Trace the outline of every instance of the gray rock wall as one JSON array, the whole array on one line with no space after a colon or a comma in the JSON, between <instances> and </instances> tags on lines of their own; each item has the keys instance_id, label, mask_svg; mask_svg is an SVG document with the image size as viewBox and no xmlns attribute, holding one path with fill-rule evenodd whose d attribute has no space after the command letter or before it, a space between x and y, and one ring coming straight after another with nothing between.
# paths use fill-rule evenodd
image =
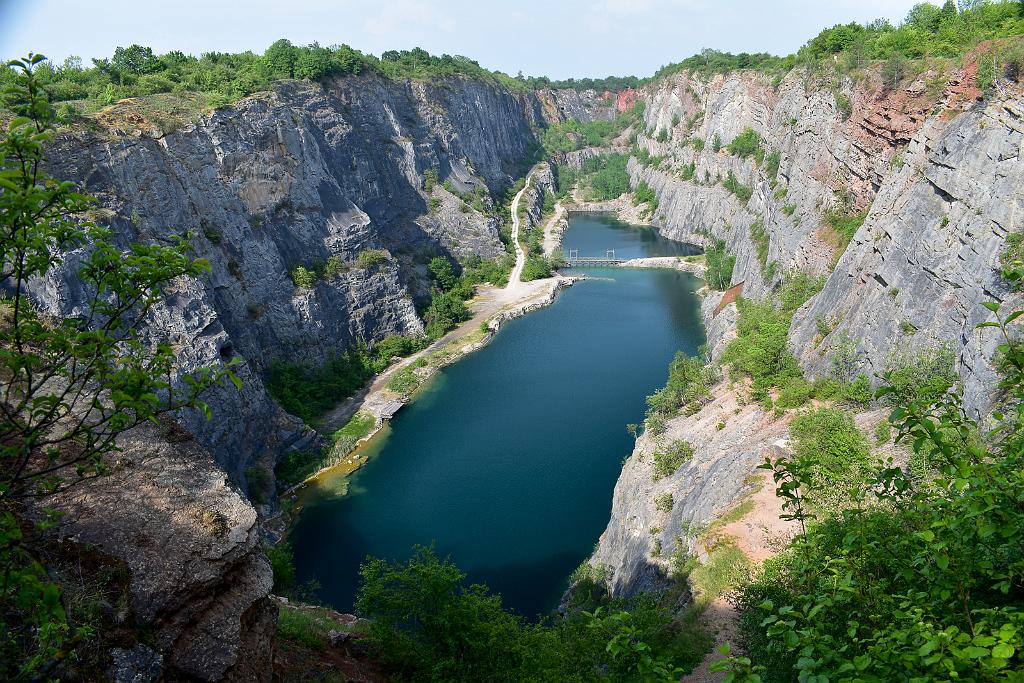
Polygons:
<instances>
[{"instance_id":1,"label":"gray rock wall","mask_svg":"<svg viewBox=\"0 0 1024 683\"><path fill-rule=\"evenodd\" d=\"M63 512L59 534L122 561L131 574L129 616L156 654L143 645L136 658L149 652L149 668L162 671L165 680L224 681L270 681L277 608L268 597L273 581L270 563L262 552L256 512L241 493L231 486L210 456L174 424L166 421L161 427L147 425L125 435L120 442L124 452L109 475L84 482L46 500L46 506ZM123 651L115 658L115 670L126 668Z\"/></svg>"},{"instance_id":2,"label":"gray rock wall","mask_svg":"<svg viewBox=\"0 0 1024 683\"><path fill-rule=\"evenodd\" d=\"M853 114L844 121L830 89L794 70L774 90L764 77L748 73L715 76L707 83L680 73L641 92L648 102L639 146L665 159L659 166L630 161L632 183L647 182L660 197L654 223L664 235L692 243L721 238L737 260L732 283L744 282L743 296L762 298L779 285L787 272L797 269L827 275L825 291L796 314L790 337L793 350L812 377L830 373L833 345L847 334L856 342L860 369L872 377L883 370L895 350L947 343L955 350L969 408L983 410L995 381L990 361L996 342L982 340L973 327L988 315L980 302L1007 294L998 274L998 258L1006 233L1020 229L1024 164L1020 163L1022 94L1015 88L985 105L957 97L963 74L953 74L938 103L925 101L922 78L894 94L844 80L841 91L853 102ZM738 158L723 148L748 126L760 134L767 150L782 155L777 177L772 180L752 157ZM825 215L829 211L868 211L867 218L835 266L836 238ZM767 268L763 268L749 226L760 220L768 237ZM720 184L730 172L753 193L743 202ZM816 322L821 317L835 328L823 344L817 337ZM695 164L694 178L683 181L683 167ZM699 153L690 141L696 137L706 143ZM724 147L717 153L711 147L716 134ZM656 141L661 131L671 131L669 141Z\"/></svg>"},{"instance_id":3,"label":"gray rock wall","mask_svg":"<svg viewBox=\"0 0 1024 683\"><path fill-rule=\"evenodd\" d=\"M187 414L182 418L237 481L248 463L269 458L303 437L303 429L268 399L260 378L275 359L318 365L355 344L424 330L412 301L429 296L423 265L433 254L496 256L504 251L498 235L501 220L474 210L439 185L430 197L423 191L424 173L430 168L462 196L483 192L484 209L492 206L491 196L525 172L538 127L566 116L601 117L608 104L591 93L547 91L541 95L511 93L491 83L455 77L433 82L398 82L367 74L322 84L294 81L279 82L272 92L252 96L172 133L141 124L127 114L131 103L116 104L100 126L62 136L51 155L53 172L100 198L102 222L110 222L121 246L192 231L197 256L209 259L213 272L200 283L183 283L154 315L153 324L174 338L184 371L242 356L243 392L219 391L209 397L213 420ZM69 266L33 288L39 303L53 314L68 315L83 304L84 294ZM316 267L333 258L345 264L344 272L309 289L296 288L289 273L297 266ZM389 263L367 271L354 266L361 250L386 249Z\"/></svg>"},{"instance_id":4,"label":"gray rock wall","mask_svg":"<svg viewBox=\"0 0 1024 683\"><path fill-rule=\"evenodd\" d=\"M946 343L957 352L957 368L963 384L966 406L979 415L991 408L998 376L992 364L1000 335L975 327L992 316L980 302L1007 299L1019 307L1020 296L1010 295L998 271L998 260L1006 235L1024 228L1024 98L1000 99L978 107L947 123L931 118L907 147L904 166L887 175L865 221L821 292L796 315L790 332L791 346L806 369L817 375L829 372L835 346L847 337L856 344L858 370L872 376L884 371L891 357ZM835 327L823 340L817 329L818 319Z\"/></svg>"},{"instance_id":5,"label":"gray rock wall","mask_svg":"<svg viewBox=\"0 0 1024 683\"><path fill-rule=\"evenodd\" d=\"M743 297L762 298L779 286L786 272L797 269L826 275L825 288L796 312L790 332L790 347L810 376L830 375L837 346L848 337L854 344L859 370L875 378L897 353L906 353L945 343L955 351L967 409L979 415L991 408L997 379L992 363L998 336L974 328L992 316L980 303L995 299L1021 307L1021 296L1008 292L999 275L999 258L1007 233L1021 231L1024 202L1024 94L1016 87L984 103L976 102L962 72L949 76L946 90L934 100L925 95L924 75L898 92L884 92L871 82L840 82L840 92L852 102L853 112L844 120L832 89L794 70L774 88L763 76L747 73L716 76L705 82L683 73L651 85L639 93L648 104L637 144L663 162L645 165L632 158L628 168L634 186L642 181L654 188L660 203L652 221L665 236L698 244L721 238L737 260L731 283L743 283ZM721 515L742 496L754 466L788 437L786 424L749 405L735 405L735 393L718 388L715 400L696 414L672 419L663 438L641 437L616 486L611 518L590 562L608 567L612 592L625 595L657 587L667 567L666 555L687 538L685 531ZM748 126L781 156L778 176L772 180L754 159L730 155L723 147ZM736 308L732 303L715 314L722 294L712 292L701 306L713 359L735 334ZM685 439L694 446L694 458L669 477L653 481L651 453L672 439ZM825 216L829 210L868 213L865 221L836 263L835 237ZM776 266L763 269L749 226L760 220L768 237L767 262ZM752 190L750 199L743 202L720 185L729 172ZM656 511L653 498L669 491L676 501L670 513ZM823 340L818 329L819 319L833 329ZM685 166L694 163L694 178L683 180ZM664 550L659 558L652 554L657 540ZM700 152L692 142L695 137L706 142ZM724 149L713 151L715 134ZM662 130L671 137L659 143Z\"/></svg>"}]
</instances>

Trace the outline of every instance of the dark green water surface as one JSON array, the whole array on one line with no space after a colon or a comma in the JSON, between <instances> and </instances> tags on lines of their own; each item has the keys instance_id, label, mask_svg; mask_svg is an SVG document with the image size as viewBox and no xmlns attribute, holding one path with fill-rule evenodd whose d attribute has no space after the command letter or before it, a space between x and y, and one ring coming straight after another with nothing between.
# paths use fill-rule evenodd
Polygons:
<instances>
[{"instance_id":1,"label":"dark green water surface","mask_svg":"<svg viewBox=\"0 0 1024 683\"><path fill-rule=\"evenodd\" d=\"M678 349L693 355L704 341L695 277L674 271L611 269L586 270L592 278L563 291L553 305L508 323L490 345L445 369L412 403L397 414L388 430L366 447L371 461L351 477L345 497L333 492L329 477L307 501L290 535L300 581L316 578L321 583L320 598L337 609L350 610L358 585L358 565L367 555L406 560L413 544L434 544L441 555L449 554L473 581L486 582L509 606L530 617L554 609L572 571L588 556L608 520L614 483L633 442L624 425L642 421L645 397L664 384L670 360ZM693 253L692 248L596 214L575 214L565 235L564 248L580 248L580 256L599 256L614 248L619 258Z\"/></svg>"}]
</instances>

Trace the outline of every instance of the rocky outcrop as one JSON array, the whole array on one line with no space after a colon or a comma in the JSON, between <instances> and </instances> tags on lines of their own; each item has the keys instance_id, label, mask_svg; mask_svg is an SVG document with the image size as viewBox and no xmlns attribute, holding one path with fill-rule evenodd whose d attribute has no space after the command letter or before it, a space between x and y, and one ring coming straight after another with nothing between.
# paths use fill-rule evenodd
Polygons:
<instances>
[{"instance_id":1,"label":"rocky outcrop","mask_svg":"<svg viewBox=\"0 0 1024 683\"><path fill-rule=\"evenodd\" d=\"M557 189L555 177L549 164L543 164L533 174L530 185L525 190L521 199L521 203L525 210L523 225L523 229L526 234L535 229L543 229L542 219L545 197L549 194L554 195Z\"/></svg>"},{"instance_id":2,"label":"rocky outcrop","mask_svg":"<svg viewBox=\"0 0 1024 683\"><path fill-rule=\"evenodd\" d=\"M645 164L634 158L628 166L634 183L645 181L658 194L659 206L653 222L664 235L692 243L721 238L736 259L732 283L743 283L743 296L761 298L779 286L786 273L797 269L829 276L824 292L796 316L791 334L792 348L809 374L817 377L830 371L832 343L849 335L857 344L860 368L871 377L883 370L894 349L948 343L957 351L968 405L979 411L995 379L989 363L995 344L978 342L972 330L986 315L980 301L1006 294L998 276L998 256L1006 233L1021 228L1017 214L1021 201L1021 89L1014 88L980 106L965 81L970 68L947 75L943 93L928 95L924 84L940 76L929 72L899 91L886 91L870 79L856 85L846 80L837 92L795 70L773 88L764 77L749 72L718 76L705 83L685 73L651 86L644 94L648 102L640 145L657 159ZM755 158L732 155L724 147L747 127L759 133L766 154L779 153L779 168L773 178ZM867 211L867 218L843 254L836 253L841 241L827 219L830 211L845 216ZM749 200L727 190L722 181L731 175L750 192ZM826 343L816 337L819 317L835 328ZM837 98L849 99L852 110L845 119ZM657 141L662 131L671 134L666 142ZM714 151L716 138L724 148Z\"/></svg>"},{"instance_id":3,"label":"rocky outcrop","mask_svg":"<svg viewBox=\"0 0 1024 683\"><path fill-rule=\"evenodd\" d=\"M632 455L627 459L615 488L610 522L601 537L590 562L606 568L609 588L613 594L629 597L639 592L657 590L665 585L669 557L680 548L688 554L694 552L694 543L706 525L723 514L747 491L750 475L786 434L785 421L774 418L755 404L740 404L736 394L724 383L717 388L715 399L696 414L671 420L665 433L657 436L645 434L639 438ZM662 478L654 478L654 452L670 447L677 440L687 441L693 449L693 457L672 474ZM670 511L659 510L655 503L657 496L672 494L673 504Z\"/></svg>"},{"instance_id":4,"label":"rocky outcrop","mask_svg":"<svg viewBox=\"0 0 1024 683\"><path fill-rule=\"evenodd\" d=\"M792 348L806 369L818 376L829 371L835 347L851 339L855 346L857 370L872 377L883 372L890 360L936 344L949 344L957 353L957 368L963 384L966 406L978 416L990 409L998 376L993 364L1000 336L978 330L977 325L992 316L980 303L1010 296L998 270L998 259L1007 233L1021 231L1024 205L1024 97L993 100L952 120L930 119L910 142L904 157L904 165L887 176L865 222L827 280L824 290L796 315L790 334ZM818 321L833 329L822 339ZM1014 295L1012 303L1020 305L1020 298Z\"/></svg>"},{"instance_id":5,"label":"rocky outcrop","mask_svg":"<svg viewBox=\"0 0 1024 683\"><path fill-rule=\"evenodd\" d=\"M1013 84L982 104L972 86L973 64L946 76L941 93L925 86L940 76L929 72L900 90L887 92L871 77L857 84L843 79L836 90L795 70L775 85L756 73L735 73L702 80L684 71L640 90L647 105L638 144L651 158L634 157L627 166L633 183L647 182L660 200L652 222L665 236L697 244L721 239L736 261L729 292L707 294L702 305L710 355L716 360L736 331L736 296L766 298L792 270L817 273L825 277L825 287L795 314L789 336L791 349L812 378L832 374L836 354L854 354L856 369L875 381L895 356L943 343L954 350L967 408L979 415L991 409L997 378L993 365L997 335L978 332L975 325L992 317L980 303L995 299L1021 306L1020 296L1009 292L999 276L999 257L1007 233L1020 231L1024 189L1024 94ZM667 564L651 554L659 540L664 554L688 540L685 531L719 517L742 496L755 464L788 437L786 424L749 405L735 405L735 392L718 388L714 401L693 415L670 420L664 437L641 437L617 484L611 519L590 562L607 566L613 592L626 595L656 586ZM695 457L670 477L653 481L651 453L676 438L690 441ZM746 128L756 130L763 142L765 161L730 154L725 147ZM867 214L846 250L828 220L828 212L848 216ZM658 512L653 498L669 491L675 498L671 513ZM750 195L723 187L730 174ZM778 152L778 172L766 169L770 153ZM848 117L839 102L851 102Z\"/></svg>"},{"instance_id":6,"label":"rocky outcrop","mask_svg":"<svg viewBox=\"0 0 1024 683\"><path fill-rule=\"evenodd\" d=\"M555 89L544 89L536 92L536 97L540 104L543 115L548 122L557 123L568 120L587 122L595 120L612 120L618 112L616 108L616 96L608 92L599 93L595 90Z\"/></svg>"},{"instance_id":7,"label":"rocky outcrop","mask_svg":"<svg viewBox=\"0 0 1024 683\"><path fill-rule=\"evenodd\" d=\"M239 396L226 391L210 397L213 420L187 414L182 418L237 482L247 464L270 458L303 438L303 428L279 411L269 399L259 378L275 359L318 365L356 344L395 334L421 334L423 327L412 301L430 296L423 263L433 255L494 257L505 252L497 234L502 220L488 214L492 195L526 170L519 165L536 143L534 131L545 122L544 102L556 103L552 121L565 114L590 118L613 108L592 93L549 91L542 96L511 93L492 83L462 78L425 82L392 81L372 74L322 83L280 81L273 89L212 112L179 130L168 130L137 101L122 101L103 113L98 127L64 134L51 154L53 172L101 199L95 218L112 226L119 244L166 239L191 230L197 256L209 260L212 271L205 281L180 285L154 320L181 351L182 372L241 356L244 388ZM36 298L48 312L67 316L84 304L71 263L35 288ZM385 249L389 262L369 270L357 267L357 255L367 249ZM289 273L299 265L323 274L312 289L297 288ZM424 190L426 171L436 172L438 183L429 195Z\"/></svg>"},{"instance_id":8,"label":"rocky outcrop","mask_svg":"<svg viewBox=\"0 0 1024 683\"><path fill-rule=\"evenodd\" d=\"M270 677L277 609L268 597L272 583L271 568L260 547L256 512L237 488L232 487L211 457L174 423L168 420L161 427L147 426L126 434L118 444L124 449L109 475L91 480L46 500L46 505L63 513L58 533L123 562L131 573L130 605L136 631L151 634L151 651L144 645L112 653L114 674L120 672L121 680L159 680L149 675L159 670L166 680L235 681L265 681Z\"/></svg>"}]
</instances>

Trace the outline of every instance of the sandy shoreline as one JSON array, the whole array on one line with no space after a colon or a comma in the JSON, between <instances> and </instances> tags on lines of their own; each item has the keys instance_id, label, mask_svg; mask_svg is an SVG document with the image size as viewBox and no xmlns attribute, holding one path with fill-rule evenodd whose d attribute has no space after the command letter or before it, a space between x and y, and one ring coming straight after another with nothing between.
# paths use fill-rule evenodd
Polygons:
<instances>
[{"instance_id":1,"label":"sandy shoreline","mask_svg":"<svg viewBox=\"0 0 1024 683\"><path fill-rule=\"evenodd\" d=\"M368 460L361 448L381 431L387 420L412 401L438 371L490 343L505 322L551 304L561 290L584 278L558 274L551 278L517 283L511 287L479 286L477 295L467 303L473 313L471 318L424 349L397 362L378 375L361 391L332 408L321 420L316 431L326 437L343 427L358 413L368 414L374 418L374 426L340 462L322 468L279 495L283 502L327 474L346 476L361 468ZM575 202L567 206L557 202L554 213L543 225L543 251L548 256L559 250L571 211L615 213L620 219L635 224L649 223L637 220L627 194L609 202ZM705 268L702 262L688 261L681 257L648 257L628 260L621 267L675 269L703 277ZM388 382L397 374L410 368L418 381L417 386L405 395L388 389Z\"/></svg>"}]
</instances>

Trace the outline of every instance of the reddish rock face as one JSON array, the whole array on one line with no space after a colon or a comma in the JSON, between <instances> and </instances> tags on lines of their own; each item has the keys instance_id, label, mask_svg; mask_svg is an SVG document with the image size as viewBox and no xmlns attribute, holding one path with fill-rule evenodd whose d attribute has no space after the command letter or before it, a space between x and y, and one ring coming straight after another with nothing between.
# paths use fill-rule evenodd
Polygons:
<instances>
[{"instance_id":1,"label":"reddish rock face","mask_svg":"<svg viewBox=\"0 0 1024 683\"><path fill-rule=\"evenodd\" d=\"M619 113L624 113L632 109L636 101L636 92L633 88L629 87L618 94L616 102L616 107Z\"/></svg>"}]
</instances>

